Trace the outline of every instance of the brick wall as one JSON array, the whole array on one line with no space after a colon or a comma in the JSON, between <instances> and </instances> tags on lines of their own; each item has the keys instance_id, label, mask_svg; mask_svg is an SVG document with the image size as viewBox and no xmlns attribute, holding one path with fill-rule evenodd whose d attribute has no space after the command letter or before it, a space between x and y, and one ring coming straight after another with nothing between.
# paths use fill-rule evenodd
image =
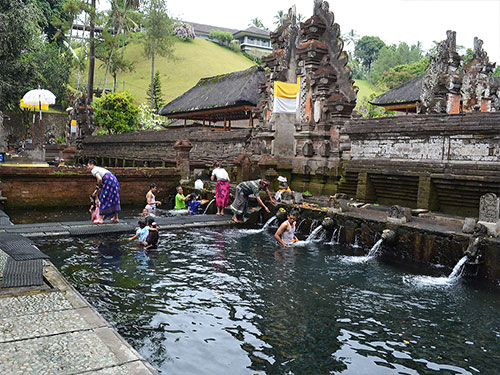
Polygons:
<instances>
[{"instance_id":1,"label":"brick wall","mask_svg":"<svg viewBox=\"0 0 500 375\"><path fill-rule=\"evenodd\" d=\"M93 192L96 182L95 178L84 168L35 168L1 167L0 176L2 195L7 197L6 208L14 209L20 207L38 207L87 205L89 201L88 195ZM146 194L152 182L156 183L164 194L174 192L180 178L178 172L171 168L143 168L139 169L129 168L115 168L110 169L116 176L120 183L121 189L121 204L144 203Z\"/></svg>"}]
</instances>

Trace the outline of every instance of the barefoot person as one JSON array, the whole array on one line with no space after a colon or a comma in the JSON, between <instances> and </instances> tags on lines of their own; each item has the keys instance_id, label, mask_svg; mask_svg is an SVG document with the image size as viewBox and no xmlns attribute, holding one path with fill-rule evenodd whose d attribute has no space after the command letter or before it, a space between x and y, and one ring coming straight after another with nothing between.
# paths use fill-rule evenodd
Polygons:
<instances>
[{"instance_id":1,"label":"barefoot person","mask_svg":"<svg viewBox=\"0 0 500 375\"><path fill-rule=\"evenodd\" d=\"M146 208L151 216L156 216L156 210L157 206L161 206L161 201L156 200L155 195L159 190L156 184L153 183L150 185L150 189L146 195L147 204L145 208Z\"/></svg>"},{"instance_id":2,"label":"barefoot person","mask_svg":"<svg viewBox=\"0 0 500 375\"><path fill-rule=\"evenodd\" d=\"M215 194L216 197L217 215L224 215L224 209L228 206L229 202L229 195L230 181L229 176L226 170L222 168L220 162L216 161L213 164L214 169L213 170L211 178L212 181L217 180Z\"/></svg>"},{"instance_id":3,"label":"barefoot person","mask_svg":"<svg viewBox=\"0 0 500 375\"><path fill-rule=\"evenodd\" d=\"M282 246L287 247L298 240L295 234L295 227L296 223L297 215L295 211L291 211L287 216L287 220L282 223L274 235L276 239Z\"/></svg>"},{"instance_id":4,"label":"barefoot person","mask_svg":"<svg viewBox=\"0 0 500 375\"><path fill-rule=\"evenodd\" d=\"M259 196L260 190L265 190L272 204L274 205L275 201L270 192L268 188L270 184L268 180L262 179L241 182L236 188L236 194L235 199L231 206L231 209L234 213L233 217L233 221L238 222L243 221L248 208L248 202L249 196L253 194L256 198L257 202L263 207L265 211L269 213L270 211L266 205L263 202Z\"/></svg>"},{"instance_id":5,"label":"barefoot person","mask_svg":"<svg viewBox=\"0 0 500 375\"><path fill-rule=\"evenodd\" d=\"M118 214L121 210L120 201L120 186L118 181L114 175L108 170L104 168L96 166L96 162L93 160L89 160L87 167L88 169L97 180L97 184L100 188L99 203L100 201L100 211L98 217L94 222L103 223L104 219L111 217L111 221L118 222Z\"/></svg>"}]
</instances>

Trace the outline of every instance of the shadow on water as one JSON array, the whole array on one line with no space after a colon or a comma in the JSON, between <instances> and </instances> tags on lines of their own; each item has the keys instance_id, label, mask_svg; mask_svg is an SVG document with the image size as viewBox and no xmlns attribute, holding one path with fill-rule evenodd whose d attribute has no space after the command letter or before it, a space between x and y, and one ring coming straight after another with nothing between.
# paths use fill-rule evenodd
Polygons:
<instances>
[{"instance_id":1,"label":"shadow on water","mask_svg":"<svg viewBox=\"0 0 500 375\"><path fill-rule=\"evenodd\" d=\"M382 375L409 374L495 374L500 365L500 330L498 293L479 289L459 281L445 287L437 285L430 287L411 281L420 275L383 263L373 256L365 262L348 262L345 253L367 254L369 250L315 242L293 248L279 248L273 238L274 227L257 233L231 228L220 228L162 231L159 249L145 253L123 236L39 241L39 248L48 254L64 275L140 353L164 374L330 374ZM99 260L103 253L120 260L110 266Z\"/></svg>"}]
</instances>

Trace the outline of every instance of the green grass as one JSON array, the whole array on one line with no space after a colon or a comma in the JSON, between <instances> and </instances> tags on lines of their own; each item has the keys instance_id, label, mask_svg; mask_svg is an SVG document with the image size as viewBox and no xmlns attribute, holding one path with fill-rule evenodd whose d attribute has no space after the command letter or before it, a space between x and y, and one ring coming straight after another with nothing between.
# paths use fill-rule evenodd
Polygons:
<instances>
[{"instance_id":1,"label":"green grass","mask_svg":"<svg viewBox=\"0 0 500 375\"><path fill-rule=\"evenodd\" d=\"M358 101L364 97L368 98L372 93L376 93L378 95L382 94L384 92L377 87L373 85L368 81L367 80L363 80L357 79L359 80L355 80L355 86L359 86L358 97Z\"/></svg>"},{"instance_id":2,"label":"green grass","mask_svg":"<svg viewBox=\"0 0 500 375\"><path fill-rule=\"evenodd\" d=\"M254 65L252 61L244 57L241 53L237 53L211 42L198 38L190 42L176 42L174 52L175 58L170 60L160 56L155 56L155 70L160 72L163 96L167 103L191 88L202 78L246 69ZM126 46L125 57L135 63L135 72L119 73L117 81L117 90L127 89L139 104L146 101L146 91L149 86L151 78L151 61L143 56L143 46L138 41L134 40ZM96 60L96 68L94 82L94 87L102 88L104 83L105 67L101 61ZM73 72L72 86L76 86L77 78L77 72ZM108 89L112 88L113 78L109 75L107 85ZM85 83L89 74L85 71L82 75L81 82Z\"/></svg>"}]
</instances>

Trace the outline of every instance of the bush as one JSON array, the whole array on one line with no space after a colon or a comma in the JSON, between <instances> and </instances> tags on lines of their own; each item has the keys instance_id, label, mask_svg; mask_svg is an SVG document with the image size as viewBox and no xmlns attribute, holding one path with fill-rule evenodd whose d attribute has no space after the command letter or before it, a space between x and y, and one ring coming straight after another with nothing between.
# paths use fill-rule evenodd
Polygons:
<instances>
[{"instance_id":1,"label":"bush","mask_svg":"<svg viewBox=\"0 0 500 375\"><path fill-rule=\"evenodd\" d=\"M233 39L233 35L229 32L225 32L217 30L211 30L209 34L209 38L216 40L220 44L224 46L229 46L229 45Z\"/></svg>"},{"instance_id":2,"label":"bush","mask_svg":"<svg viewBox=\"0 0 500 375\"><path fill-rule=\"evenodd\" d=\"M189 24L181 22L176 22L174 25L173 32L174 36L183 41L188 41L194 39L195 39L195 35L194 28Z\"/></svg>"},{"instance_id":3,"label":"bush","mask_svg":"<svg viewBox=\"0 0 500 375\"><path fill-rule=\"evenodd\" d=\"M232 40L230 43L230 49L234 52L239 53L237 52L241 52L241 48L240 44L238 40Z\"/></svg>"},{"instance_id":4,"label":"bush","mask_svg":"<svg viewBox=\"0 0 500 375\"><path fill-rule=\"evenodd\" d=\"M139 106L139 120L140 128L144 130L160 130L164 129L164 125L166 125L165 117L158 115L152 110L150 109L149 105L144 103Z\"/></svg>"},{"instance_id":5,"label":"bush","mask_svg":"<svg viewBox=\"0 0 500 375\"><path fill-rule=\"evenodd\" d=\"M127 90L123 92L119 92L103 94L99 99L95 100L94 104L96 125L106 129L110 133L124 133L136 131L138 128L138 115L139 111L137 106L133 104L134 99Z\"/></svg>"}]
</instances>

